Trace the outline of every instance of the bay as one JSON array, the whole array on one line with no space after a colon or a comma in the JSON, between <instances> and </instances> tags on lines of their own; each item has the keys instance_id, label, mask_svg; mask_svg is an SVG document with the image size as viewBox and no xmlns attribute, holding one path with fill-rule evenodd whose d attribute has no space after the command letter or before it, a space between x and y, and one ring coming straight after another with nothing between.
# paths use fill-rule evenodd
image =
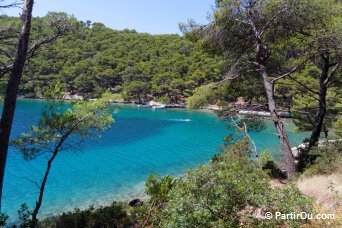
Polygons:
<instances>
[{"instance_id":1,"label":"bay","mask_svg":"<svg viewBox=\"0 0 342 228\"><path fill-rule=\"evenodd\" d=\"M210 112L173 109L139 109L135 106L125 105L120 107L120 112L114 116L116 121L111 128L103 133L101 138L86 141L81 148L75 148L60 153L53 164L47 184L40 216L47 216L78 208L84 209L92 205L96 206L107 205L114 201L123 201L144 196L144 182L150 174L169 175L177 176L182 174L188 169L207 162L214 154L219 153L218 149L223 143L223 138L229 134L226 122L219 119L215 114ZM11 146L8 156L3 194L3 211L11 216L11 220L16 217L17 211L22 203L26 203L32 209L39 191L33 182L40 182L46 166L46 156L30 161L25 161L19 151ZM12 135L12 139L24 132L28 131L30 125L37 123L47 102L36 100L19 100L16 111ZM276 159L280 159L281 154L277 136L273 124L269 121L265 120L266 127L263 131L251 134L259 150L268 149ZM307 134L303 133L295 133L293 125L288 121L287 127L292 146L299 144Z\"/></svg>"}]
</instances>

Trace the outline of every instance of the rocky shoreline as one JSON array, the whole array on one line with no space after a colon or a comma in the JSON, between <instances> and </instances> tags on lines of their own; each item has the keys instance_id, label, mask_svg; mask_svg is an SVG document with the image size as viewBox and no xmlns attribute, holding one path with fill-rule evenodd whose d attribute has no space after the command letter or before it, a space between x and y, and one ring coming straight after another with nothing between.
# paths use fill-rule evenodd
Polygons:
<instances>
[{"instance_id":1,"label":"rocky shoreline","mask_svg":"<svg viewBox=\"0 0 342 228\"><path fill-rule=\"evenodd\" d=\"M144 103L140 103L136 101L132 100L112 100L111 102L114 104L130 104L140 106L138 105L157 106L162 106L166 108L187 109L187 104L185 103L171 103L167 104L160 102L152 101L154 100ZM238 110L238 114L245 115L250 115L264 117L271 117L271 116L270 112L266 111L260 111L250 110L241 108ZM200 108L200 109L205 110L216 111L220 111L225 110L225 107L216 105L208 105ZM279 117L284 118L293 118L293 116L291 112L285 111L278 111L278 113ZM83 97L78 95L75 95L71 96L64 96L65 101L79 100L79 101L83 100ZM25 99L40 100L44 100L44 98L30 98L20 97L17 99ZM94 98L92 99L88 99L91 100L98 100Z\"/></svg>"}]
</instances>

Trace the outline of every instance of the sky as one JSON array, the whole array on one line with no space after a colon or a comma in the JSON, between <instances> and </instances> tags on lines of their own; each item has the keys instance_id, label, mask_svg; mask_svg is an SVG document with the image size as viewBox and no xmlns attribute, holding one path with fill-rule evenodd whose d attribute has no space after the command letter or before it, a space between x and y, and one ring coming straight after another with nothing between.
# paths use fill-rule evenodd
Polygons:
<instances>
[{"instance_id":1,"label":"sky","mask_svg":"<svg viewBox=\"0 0 342 228\"><path fill-rule=\"evenodd\" d=\"M134 29L140 32L145 32L153 34L169 34L180 33L178 23L182 22L185 23L189 19L194 19L197 23L205 24L208 22L207 17L215 3L215 0L96 0L36 0L33 10L33 16L45 16L49 11L64 12L73 15L78 19L83 21L90 20L93 22L100 22L113 29L121 30L126 28L130 29ZM0 14L6 14L12 16L18 16L21 10L12 8L13 9L1 9ZM15 0L6 0L8 3Z\"/></svg>"}]
</instances>

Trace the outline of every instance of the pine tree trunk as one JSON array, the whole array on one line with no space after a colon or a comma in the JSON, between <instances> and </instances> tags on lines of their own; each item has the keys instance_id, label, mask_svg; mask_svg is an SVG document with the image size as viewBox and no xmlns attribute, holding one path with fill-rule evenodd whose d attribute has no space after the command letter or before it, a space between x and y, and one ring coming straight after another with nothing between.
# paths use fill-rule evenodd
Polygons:
<instances>
[{"instance_id":1,"label":"pine tree trunk","mask_svg":"<svg viewBox=\"0 0 342 228\"><path fill-rule=\"evenodd\" d=\"M327 58L323 58L323 67L322 72L320 78L319 99L318 110L315 117L314 128L311 134L308 147L308 151L310 148L314 146L318 143L321 132L322 131L323 123L326 113L326 105L327 85L326 80L327 80L329 72L329 59Z\"/></svg>"},{"instance_id":2,"label":"pine tree trunk","mask_svg":"<svg viewBox=\"0 0 342 228\"><path fill-rule=\"evenodd\" d=\"M18 44L16 57L10 75L6 90L4 101L3 110L0 122L0 210L1 208L1 203L3 184L7 156L10 137L11 131L14 115L16 103L17 95L19 90L19 86L25 63L27 54L30 33L31 23L32 11L34 0L25 0L21 17L22 17L22 26L21 30Z\"/></svg>"},{"instance_id":3,"label":"pine tree trunk","mask_svg":"<svg viewBox=\"0 0 342 228\"><path fill-rule=\"evenodd\" d=\"M137 94L138 99L138 103L141 104L142 104L141 99L140 93Z\"/></svg>"},{"instance_id":4,"label":"pine tree trunk","mask_svg":"<svg viewBox=\"0 0 342 228\"><path fill-rule=\"evenodd\" d=\"M281 148L284 154L287 176L289 179L295 174L296 170L295 160L293 155L292 152L287 133L283 124L277 113L276 109L276 105L274 95L274 85L272 81L270 79L264 65L260 64L259 69L263 79L264 88L265 88L268 100L268 107L271 115L271 119L275 125L280 142Z\"/></svg>"},{"instance_id":5,"label":"pine tree trunk","mask_svg":"<svg viewBox=\"0 0 342 228\"><path fill-rule=\"evenodd\" d=\"M32 218L31 228L36 228L38 224L38 220L37 217L40 207L41 207L44 193L45 187L47 180L52 164L53 161L57 155L58 151L58 148L53 154L51 158L49 159L46 171L45 172L43 180L41 184L40 189L38 200L37 200L35 208L31 214Z\"/></svg>"}]
</instances>

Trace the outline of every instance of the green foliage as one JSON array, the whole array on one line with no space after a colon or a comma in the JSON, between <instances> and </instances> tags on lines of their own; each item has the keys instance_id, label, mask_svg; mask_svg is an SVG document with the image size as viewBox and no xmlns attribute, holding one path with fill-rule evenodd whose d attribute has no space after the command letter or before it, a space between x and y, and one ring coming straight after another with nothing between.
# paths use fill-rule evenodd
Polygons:
<instances>
[{"instance_id":1,"label":"green foliage","mask_svg":"<svg viewBox=\"0 0 342 228\"><path fill-rule=\"evenodd\" d=\"M264 97L260 76L260 69L256 69L255 60L260 60L265 66L266 71L273 84L273 79L297 65L302 65L289 76L283 78L275 84L275 96L277 109L284 109L288 110L292 107L296 118L295 123L300 130L312 130L317 112L319 87L323 84L319 82L323 69L322 56L328 60L328 72L332 73L333 69L338 66L336 72L329 79L327 97L327 117L324 121L323 131L327 133L332 122L336 120L336 115L339 110L336 106L342 100L339 92L341 83L341 44L341 2L333 0L276 0L272 1L216 0L216 6L213 10L213 17L214 22L204 27L200 27L190 20L188 26L182 25L183 30L190 33L190 37L200 37L202 42L224 54L227 78L239 78L242 83L237 90L231 88L233 80L226 80L229 85L228 98L236 98L235 92L241 96L248 97L254 100L262 101ZM189 100L189 107L199 107L208 103L216 103L209 100L221 100L215 91L200 89ZM257 44L261 44L259 48L255 48Z\"/></svg>"},{"instance_id":2,"label":"green foliage","mask_svg":"<svg viewBox=\"0 0 342 228\"><path fill-rule=\"evenodd\" d=\"M149 176L145 183L146 187L146 193L150 196L152 200L155 198L161 199L165 198L171 189L173 185L174 179L170 176L166 176L162 178L158 178L158 177L154 175L150 175L152 176Z\"/></svg>"},{"instance_id":3,"label":"green foliage","mask_svg":"<svg viewBox=\"0 0 342 228\"><path fill-rule=\"evenodd\" d=\"M71 32L77 30L79 24L75 18L64 13L56 12L49 12L45 17L39 18L32 18L32 23L30 33L30 38L28 46L28 51L27 60L31 59L40 51L46 48L50 44L60 37L70 33ZM11 67L6 67L11 65L15 56L16 52L19 32L20 32L21 20L15 17L10 17L3 15L0 18L0 31L1 29L0 44L1 51L0 58L0 75L2 76L7 73L8 73Z\"/></svg>"},{"instance_id":4,"label":"green foliage","mask_svg":"<svg viewBox=\"0 0 342 228\"><path fill-rule=\"evenodd\" d=\"M76 209L72 212L64 213L59 216L48 218L44 220L40 223L40 227L50 227L63 228L67 227L71 228L82 227L88 228L107 227L119 228L128 227L132 227L135 223L136 217L132 214L128 216L127 210L127 206L125 203L121 203L113 202L111 206L105 207L101 207L97 209L90 207L89 209L83 210Z\"/></svg>"},{"instance_id":5,"label":"green foliage","mask_svg":"<svg viewBox=\"0 0 342 228\"><path fill-rule=\"evenodd\" d=\"M72 103L72 107L65 110L65 106L62 105L55 100L62 91L58 83L52 90L47 90L46 95L52 97L51 103L43 113L40 121L37 126L32 126L29 132L23 134L12 142L23 154L25 160L31 160L43 154L48 154L49 158L47 162L47 167L39 187L39 196L32 213L28 211L26 205L23 206L21 212L23 219L31 216L31 226L36 227L38 222L37 215L42 204L45 186L52 164L59 152L66 149L81 145L85 138L94 137L99 137L101 131L109 128L110 124L114 122L113 113L110 107L111 94L105 94L99 99L95 101L76 101Z\"/></svg>"},{"instance_id":6,"label":"green foliage","mask_svg":"<svg viewBox=\"0 0 342 228\"><path fill-rule=\"evenodd\" d=\"M334 142L325 142L320 146L313 148L309 153L313 156L317 157L313 163L304 171L304 175L310 176L313 175L327 175L335 173L342 173L342 142L340 141L336 141Z\"/></svg>"},{"instance_id":7,"label":"green foliage","mask_svg":"<svg viewBox=\"0 0 342 228\"><path fill-rule=\"evenodd\" d=\"M72 145L77 145L82 142L82 137L98 137L100 132L110 127L110 124L114 122L112 115L113 111L109 106L110 105L109 100L112 99L110 94L104 94L102 98L95 101L78 101L73 103L72 108L67 108L67 110L53 100L47 110L43 112L42 118L39 122L37 126L32 126L29 133L24 133L18 138L12 142L15 146L23 152L25 159L31 160L44 153L54 151L57 149L59 151ZM74 141L72 142L67 141L70 135L78 136L79 142Z\"/></svg>"},{"instance_id":8,"label":"green foliage","mask_svg":"<svg viewBox=\"0 0 342 228\"><path fill-rule=\"evenodd\" d=\"M238 116L236 112L230 110L226 110L219 114L219 115L222 119L226 119L229 121L228 124L228 128L231 129L236 129L238 133L239 132L246 130L249 132L259 132L265 129L266 127L265 121L264 119L257 116L249 115L239 115ZM233 123L232 119L233 120L235 121Z\"/></svg>"},{"instance_id":9,"label":"green foliage","mask_svg":"<svg viewBox=\"0 0 342 228\"><path fill-rule=\"evenodd\" d=\"M112 93L111 99L114 101L123 101L123 97L122 94L114 93L113 95Z\"/></svg>"},{"instance_id":10,"label":"green foliage","mask_svg":"<svg viewBox=\"0 0 342 228\"><path fill-rule=\"evenodd\" d=\"M161 204L152 211L152 218L150 221L153 226L162 227L230 227L245 226L249 227L258 226L266 226L289 225L297 226L308 221L293 220L293 221L271 219L269 220L257 216L260 211L268 211L273 213L279 211L283 213L298 212L304 211L311 212L311 201L300 193L298 189L292 186L281 189L274 189L269 185L267 175L254 162L250 161L245 149L249 148L247 141L242 141L231 147L226 153L219 156L219 159L209 165L204 165L188 171L185 176L176 181L172 181L167 178L158 181L152 177L148 182L154 185L153 191L147 191L155 200L160 198ZM172 188L168 183L173 182Z\"/></svg>"},{"instance_id":11,"label":"green foliage","mask_svg":"<svg viewBox=\"0 0 342 228\"><path fill-rule=\"evenodd\" d=\"M223 100L224 101L219 101L215 104L220 107L225 107L229 105L229 103L228 102Z\"/></svg>"},{"instance_id":12,"label":"green foliage","mask_svg":"<svg viewBox=\"0 0 342 228\"><path fill-rule=\"evenodd\" d=\"M31 214L31 212L28 207L26 203L23 203L18 211L18 215L20 223L20 228L26 228L30 227L31 223L32 222L30 218Z\"/></svg>"},{"instance_id":13,"label":"green foliage","mask_svg":"<svg viewBox=\"0 0 342 228\"><path fill-rule=\"evenodd\" d=\"M342 136L342 117L341 113L338 117L337 121L334 123L334 129L335 129L334 133L338 136Z\"/></svg>"},{"instance_id":14,"label":"green foliage","mask_svg":"<svg viewBox=\"0 0 342 228\"><path fill-rule=\"evenodd\" d=\"M0 227L5 227L7 223L8 217L9 219L9 216L3 213L0 213Z\"/></svg>"},{"instance_id":15,"label":"green foliage","mask_svg":"<svg viewBox=\"0 0 342 228\"><path fill-rule=\"evenodd\" d=\"M21 92L27 96L61 97L65 92L82 95L86 98L98 97L109 89L118 94L114 97L107 96L95 102L76 102L66 110L55 102L44 114L38 126L32 127L29 133L14 141L27 159L32 159L47 151L57 148L63 137L71 133L80 137L98 136L100 131L108 128L113 121L107 100L132 99L142 102L153 97L165 103L183 101L186 97L189 108L199 108L208 104L216 104L226 106L240 96L259 101L265 101L265 96L260 77L256 77L255 67L250 60L255 54L255 38L247 16L251 14L258 27L264 29L258 38L265 46L264 61L271 79L302 61L309 52L311 58L307 65L291 76L301 83L286 79L275 86L276 98L282 109L292 105L298 130L312 130L314 117L317 111L317 96L319 89L320 66L322 50L338 60L338 52L334 52L330 41L340 41L340 15L335 13L339 8L335 0L279 0L265 1L217 0L213 17L216 22L206 28L213 29L200 42L193 42L177 35L158 35L140 34L132 30L117 31L107 28L102 23L78 22L79 30L43 50L29 62L24 74ZM183 178L175 180L171 177L158 178L154 176L149 177L146 183L146 192L150 197L150 225L168 227L298 226L308 221L290 220L260 219L257 215L262 211L289 213L312 211L310 200L302 195L296 187L290 186L280 189L272 189L268 182L268 176L279 177L281 173L267 150L261 154L259 165L250 160L252 151L244 134L227 136L224 149L226 153L216 156L211 164L188 171ZM134 224L122 204L114 204L110 207L97 209L91 208L84 211L76 210L45 222L57 227L122 227ZM306 174L328 174L341 169L341 146L337 143L318 147L310 153L318 159L307 169ZM324 123L324 130L334 125L336 135L342 136L341 118L336 118L340 110L340 77L329 84L327 95L327 118ZM75 23L75 19L61 13L55 13L34 21L32 36L35 40L54 33L55 21ZM18 19L1 15L0 27L10 35L19 29ZM237 120L236 127L242 128L247 127L246 131L261 130L264 124L249 118ZM207 38L215 53L225 53L225 63L230 69L224 69L220 56L205 53L200 44L206 45ZM232 81L220 84L212 83L222 79L222 70L227 70L229 76L240 76L239 84ZM0 44L2 49L9 53L14 51L13 45ZM7 56L0 54L0 66L5 65L9 60ZM188 33L186 37L197 41L196 33ZM58 88L50 90L51 81L57 82ZM26 217L27 208L22 207L22 218ZM250 2L256 4L247 11ZM10 38L4 41L11 43L14 39ZM191 21L189 27L197 27Z\"/></svg>"},{"instance_id":16,"label":"green foliage","mask_svg":"<svg viewBox=\"0 0 342 228\"><path fill-rule=\"evenodd\" d=\"M296 79L314 92L308 92L307 89L290 80L286 80L286 86L282 86L282 90L287 87L288 95L292 100L292 105L291 109L294 115L294 119L293 121L299 131L309 131L313 130L315 118L318 110L318 95L320 91L319 84L319 77L321 77L321 70L311 64L307 69L303 70L295 75ZM324 119L322 131L328 131L329 128L333 127L333 123L336 121L339 112L341 112L341 105L342 97L340 92L339 77L336 77L333 82L329 84L328 90L326 96L326 114L324 114L328 117Z\"/></svg>"},{"instance_id":17,"label":"green foliage","mask_svg":"<svg viewBox=\"0 0 342 228\"><path fill-rule=\"evenodd\" d=\"M224 138L223 152L225 152L219 156L224 157L236 157L248 159L252 157L252 151L250 145L248 141L248 138L240 135L234 134L230 134Z\"/></svg>"},{"instance_id":18,"label":"green foliage","mask_svg":"<svg viewBox=\"0 0 342 228\"><path fill-rule=\"evenodd\" d=\"M247 77L241 76L239 81L230 81L226 83L216 84L212 83L200 86L196 88L193 92L192 96L187 99L187 107L190 108L197 109L211 104L215 104L219 106L229 106L229 102L235 102L237 98L241 96L250 99L252 99L256 102L263 102L265 97L259 78L256 77L252 74Z\"/></svg>"},{"instance_id":19,"label":"green foliage","mask_svg":"<svg viewBox=\"0 0 342 228\"><path fill-rule=\"evenodd\" d=\"M259 163L262 169L272 178L284 178L284 175L275 162L272 157L268 150L264 150L260 155L259 159Z\"/></svg>"},{"instance_id":20,"label":"green foliage","mask_svg":"<svg viewBox=\"0 0 342 228\"><path fill-rule=\"evenodd\" d=\"M308 197L304 196L296 186L292 185L288 185L281 189L277 189L274 191L270 192L270 196L269 200L271 200L270 207L266 210L273 213L273 216L276 212L280 212L283 214L287 214L294 213L298 214L302 212L310 213L314 213L313 204L312 200ZM288 227L298 227L302 224L306 224L310 226L310 220L302 220L290 219L288 220L272 219L263 223L271 227L280 226L285 224Z\"/></svg>"},{"instance_id":21,"label":"green foliage","mask_svg":"<svg viewBox=\"0 0 342 228\"><path fill-rule=\"evenodd\" d=\"M1 81L0 82L0 100L2 100L5 94L6 90L7 82Z\"/></svg>"},{"instance_id":22,"label":"green foliage","mask_svg":"<svg viewBox=\"0 0 342 228\"><path fill-rule=\"evenodd\" d=\"M108 28L99 23L88 24L84 22L77 22L79 29L47 46L28 62L21 85L21 93L29 97L39 97L49 86L52 80L56 80L62 83L63 91L81 95L87 98L97 97L108 89L115 90L119 93L125 93L129 99L146 99L146 95L157 97L167 96L173 102L178 102L191 95L193 90L198 86L219 80L221 76L221 62L220 57L205 53L198 44L178 35L152 35L128 30L118 31ZM67 15L58 13L52 13L44 17L35 19L35 23L32 30L33 39L41 37L41 30L49 32L54 29L57 22L51 26L43 21L53 22L48 18L56 18L61 20ZM0 24L0 28L8 26L19 22L18 18L4 17ZM2 52L0 58L0 66L3 67L1 59L9 60ZM13 30L18 32L20 27L16 26Z\"/></svg>"},{"instance_id":23,"label":"green foliage","mask_svg":"<svg viewBox=\"0 0 342 228\"><path fill-rule=\"evenodd\" d=\"M222 117L222 113L218 114L223 118L228 118L227 125L230 132L224 139L224 143L221 149L224 152L231 151L228 153L233 154L236 149L234 148L241 147L237 151L237 156L249 157L250 158L254 156L254 158L258 159L258 152L255 144L253 140L249 134L252 132L259 132L265 128L265 124L263 119L255 117L252 117L248 115L242 116L237 115L235 111L229 113L229 117L226 116ZM242 150L244 154L239 154ZM250 143L253 147L253 148L249 145Z\"/></svg>"},{"instance_id":24,"label":"green foliage","mask_svg":"<svg viewBox=\"0 0 342 228\"><path fill-rule=\"evenodd\" d=\"M140 102L142 101L142 97L143 99L147 94L149 90L149 84L146 82L136 81L133 81L125 83L123 85L124 90L127 95L132 96L137 100Z\"/></svg>"},{"instance_id":25,"label":"green foliage","mask_svg":"<svg viewBox=\"0 0 342 228\"><path fill-rule=\"evenodd\" d=\"M154 100L157 102L161 102L162 103L167 104L171 102L171 99L170 98L166 96L163 96Z\"/></svg>"},{"instance_id":26,"label":"green foliage","mask_svg":"<svg viewBox=\"0 0 342 228\"><path fill-rule=\"evenodd\" d=\"M311 131L314 129L317 114L325 115L322 130L327 138L330 129L337 118L338 113L341 112L341 105L342 97L340 92L341 82L341 63L342 51L340 43L342 39L341 14L342 5L340 1L329 0L325 1L318 0L310 1L302 1L298 1L298 3L308 4L308 8L304 12L308 18L309 22L311 17L318 20L317 26L312 26L308 28L306 33L310 35L305 37L309 52L310 61L299 71L293 74L291 78L285 79L283 83L276 86L277 91L282 91L294 115L294 122L299 131ZM303 40L300 35L295 35L294 40L296 45L301 44ZM318 110L319 104L321 104L322 109L326 107L326 111Z\"/></svg>"},{"instance_id":27,"label":"green foliage","mask_svg":"<svg viewBox=\"0 0 342 228\"><path fill-rule=\"evenodd\" d=\"M206 85L196 88L194 91L194 95L187 99L187 107L190 108L194 109L201 108L201 107L212 103L216 101L215 96L213 93L215 88L215 86L211 84L207 85Z\"/></svg>"},{"instance_id":28,"label":"green foliage","mask_svg":"<svg viewBox=\"0 0 342 228\"><path fill-rule=\"evenodd\" d=\"M260 154L259 163L261 167L265 166L268 162L272 162L273 161L273 157L272 156L269 152L268 150L265 150Z\"/></svg>"},{"instance_id":29,"label":"green foliage","mask_svg":"<svg viewBox=\"0 0 342 228\"><path fill-rule=\"evenodd\" d=\"M148 210L153 211L160 210L163 206L169 200L168 195L172 189L175 185L175 180L170 176L166 176L161 178L155 175L150 175L147 180L145 184L146 188L145 192L148 194L149 197L150 209ZM163 217L158 213L154 213L150 220L151 223L158 224L162 221Z\"/></svg>"}]
</instances>

